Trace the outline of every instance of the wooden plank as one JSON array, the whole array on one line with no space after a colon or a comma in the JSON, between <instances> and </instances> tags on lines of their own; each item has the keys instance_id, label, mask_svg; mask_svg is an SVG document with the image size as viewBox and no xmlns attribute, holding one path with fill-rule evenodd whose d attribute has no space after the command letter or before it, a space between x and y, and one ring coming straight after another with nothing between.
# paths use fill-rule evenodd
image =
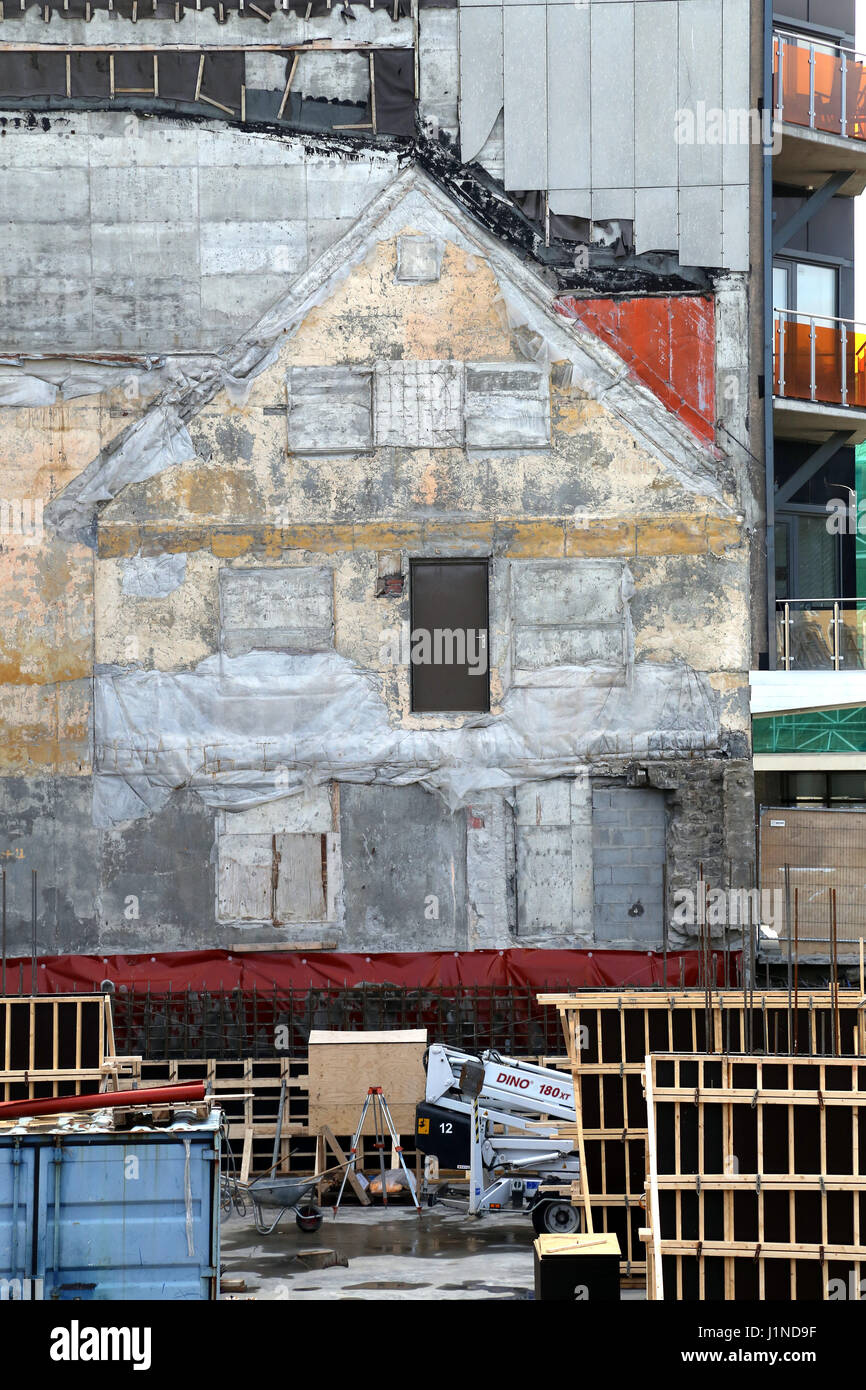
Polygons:
<instances>
[{"instance_id":1,"label":"wooden plank","mask_svg":"<svg viewBox=\"0 0 866 1390\"><path fill-rule=\"evenodd\" d=\"M330 1148L340 1165L345 1165L348 1184L362 1205L367 1206L371 1205L371 1200L368 1194L358 1179L352 1168L348 1166L349 1160L332 1131L327 1125L323 1125L320 1131L321 1137L325 1145Z\"/></svg>"}]
</instances>

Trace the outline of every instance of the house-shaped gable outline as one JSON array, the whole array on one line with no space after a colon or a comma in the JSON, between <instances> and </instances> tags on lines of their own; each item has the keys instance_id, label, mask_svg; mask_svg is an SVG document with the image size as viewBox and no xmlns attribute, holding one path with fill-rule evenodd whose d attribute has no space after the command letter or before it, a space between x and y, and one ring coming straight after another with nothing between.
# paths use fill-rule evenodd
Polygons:
<instances>
[{"instance_id":1,"label":"house-shaped gable outline","mask_svg":"<svg viewBox=\"0 0 866 1390\"><path fill-rule=\"evenodd\" d=\"M281 348L314 308L328 300L338 285L365 259L375 244L390 240L408 229L452 243L465 253L486 260L497 280L511 327L539 335L549 360L571 362L573 385L621 423L635 441L687 491L715 503L720 513L734 511L724 495L718 451L701 444L687 427L632 375L621 357L578 322L565 320L555 309L556 292L506 245L483 230L417 166L398 174L349 228L232 347L211 358L204 358L168 388L46 508L45 519L61 535L89 533L98 505L115 497L130 483L143 481L172 466L193 460L197 454L186 426L223 389L242 402L254 380L278 359Z\"/></svg>"}]
</instances>

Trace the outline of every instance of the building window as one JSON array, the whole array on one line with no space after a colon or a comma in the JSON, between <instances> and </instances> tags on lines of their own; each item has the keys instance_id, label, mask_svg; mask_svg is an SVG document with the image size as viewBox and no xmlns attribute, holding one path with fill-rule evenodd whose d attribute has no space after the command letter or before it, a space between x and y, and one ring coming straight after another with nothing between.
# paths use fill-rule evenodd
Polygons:
<instances>
[{"instance_id":1,"label":"building window","mask_svg":"<svg viewBox=\"0 0 866 1390\"><path fill-rule=\"evenodd\" d=\"M488 635L488 561L459 560L439 561L416 560L411 563L411 640L410 644L411 710L421 713L481 712L489 710Z\"/></svg>"},{"instance_id":2,"label":"building window","mask_svg":"<svg viewBox=\"0 0 866 1390\"><path fill-rule=\"evenodd\" d=\"M838 316L838 272L836 267L784 258L776 262L773 267L773 302L775 311L790 311L801 316L831 319Z\"/></svg>"},{"instance_id":3,"label":"building window","mask_svg":"<svg viewBox=\"0 0 866 1390\"><path fill-rule=\"evenodd\" d=\"M832 772L810 771L806 772L784 772L781 776L781 804L786 806L807 805L839 806L848 803L866 803L866 772Z\"/></svg>"},{"instance_id":4,"label":"building window","mask_svg":"<svg viewBox=\"0 0 866 1390\"><path fill-rule=\"evenodd\" d=\"M331 918L328 865L331 835L317 833L236 833L223 831L218 838L218 920L239 923L271 923L275 926L324 922Z\"/></svg>"}]
</instances>

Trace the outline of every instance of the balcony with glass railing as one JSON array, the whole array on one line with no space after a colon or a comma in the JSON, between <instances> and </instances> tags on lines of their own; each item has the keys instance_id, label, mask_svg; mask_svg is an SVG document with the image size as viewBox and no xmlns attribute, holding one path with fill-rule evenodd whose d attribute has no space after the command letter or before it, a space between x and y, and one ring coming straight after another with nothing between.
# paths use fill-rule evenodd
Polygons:
<instances>
[{"instance_id":1,"label":"balcony with glass railing","mask_svg":"<svg viewBox=\"0 0 866 1390\"><path fill-rule=\"evenodd\" d=\"M866 410L866 327L848 319L805 314L790 310L777 309L774 313L774 396L781 398Z\"/></svg>"},{"instance_id":2,"label":"balcony with glass railing","mask_svg":"<svg viewBox=\"0 0 866 1390\"><path fill-rule=\"evenodd\" d=\"M777 120L829 135L866 142L866 57L844 46L817 41L783 30L775 30L773 38L774 100L775 116Z\"/></svg>"},{"instance_id":3,"label":"balcony with glass railing","mask_svg":"<svg viewBox=\"0 0 866 1390\"><path fill-rule=\"evenodd\" d=\"M857 671L866 670L866 600L850 599L778 599L776 603L776 634L777 668L789 670L824 670Z\"/></svg>"}]
</instances>

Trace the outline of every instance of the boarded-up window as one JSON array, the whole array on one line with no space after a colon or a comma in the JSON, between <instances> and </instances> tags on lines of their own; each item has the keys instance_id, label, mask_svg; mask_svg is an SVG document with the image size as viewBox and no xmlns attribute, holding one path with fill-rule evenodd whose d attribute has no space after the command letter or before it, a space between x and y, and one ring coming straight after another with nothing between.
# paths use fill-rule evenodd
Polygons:
<instances>
[{"instance_id":1,"label":"boarded-up window","mask_svg":"<svg viewBox=\"0 0 866 1390\"><path fill-rule=\"evenodd\" d=\"M294 367L288 373L288 441L291 452L302 454L325 454L368 451L373 448L372 425L372 372L368 369L353 367Z\"/></svg>"},{"instance_id":2,"label":"boarded-up window","mask_svg":"<svg viewBox=\"0 0 866 1390\"><path fill-rule=\"evenodd\" d=\"M218 915L221 920L240 921L263 921L272 919L273 836L269 834L222 834L219 841L218 888Z\"/></svg>"},{"instance_id":3,"label":"boarded-up window","mask_svg":"<svg viewBox=\"0 0 866 1390\"><path fill-rule=\"evenodd\" d=\"M333 584L331 571L325 568L303 567L266 569L223 569L220 573L221 632L223 650L232 656L253 650L321 651L333 646Z\"/></svg>"},{"instance_id":4,"label":"boarded-up window","mask_svg":"<svg viewBox=\"0 0 866 1390\"><path fill-rule=\"evenodd\" d=\"M462 370L460 364L446 361L398 361L379 363L376 370L375 401L376 444L380 445L439 448L460 447L463 441L462 401Z\"/></svg>"},{"instance_id":5,"label":"boarded-up window","mask_svg":"<svg viewBox=\"0 0 866 1390\"><path fill-rule=\"evenodd\" d=\"M488 567L486 561L419 561L412 561L411 572L412 631L410 636L412 711L433 713L487 711L489 706L488 619Z\"/></svg>"},{"instance_id":6,"label":"boarded-up window","mask_svg":"<svg viewBox=\"0 0 866 1390\"><path fill-rule=\"evenodd\" d=\"M549 377L545 370L528 363L524 365L502 364L467 364L465 372L465 442L467 447L488 448L518 448L547 447L550 439L550 416Z\"/></svg>"},{"instance_id":7,"label":"boarded-up window","mask_svg":"<svg viewBox=\"0 0 866 1390\"><path fill-rule=\"evenodd\" d=\"M223 833L219 837L218 870L218 918L223 921L248 922L299 923L324 921L328 919L327 835L319 833Z\"/></svg>"},{"instance_id":8,"label":"boarded-up window","mask_svg":"<svg viewBox=\"0 0 866 1390\"><path fill-rule=\"evenodd\" d=\"M311 833L282 833L274 836L275 878L274 923L320 921L326 919L327 879L326 835Z\"/></svg>"}]
</instances>

